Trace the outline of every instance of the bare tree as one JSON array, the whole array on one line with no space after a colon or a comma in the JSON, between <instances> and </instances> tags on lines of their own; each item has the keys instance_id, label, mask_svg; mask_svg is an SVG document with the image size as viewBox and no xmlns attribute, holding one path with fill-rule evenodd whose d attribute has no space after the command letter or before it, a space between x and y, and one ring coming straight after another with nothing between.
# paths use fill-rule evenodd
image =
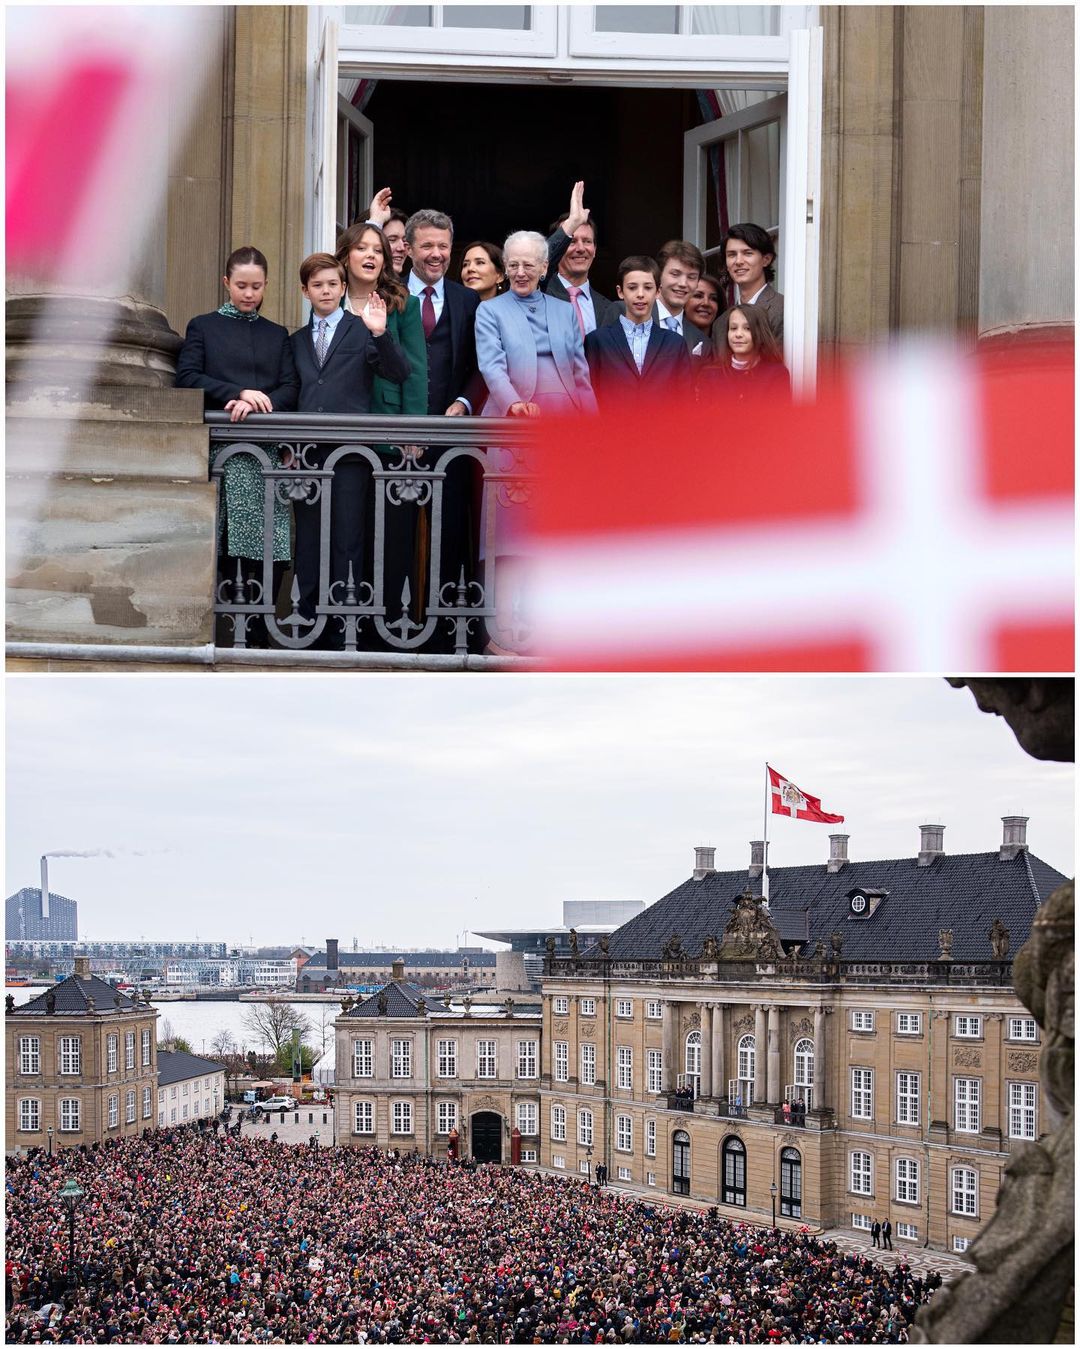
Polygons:
<instances>
[{"instance_id":1,"label":"bare tree","mask_svg":"<svg viewBox=\"0 0 1080 1349\"><path fill-rule=\"evenodd\" d=\"M288 1003L274 1001L270 1002L254 1002L247 1005L243 1015L243 1022L245 1029L257 1043L264 1045L276 1058L291 1041L294 1031L299 1031L301 1042L313 1030L309 1020Z\"/></svg>"},{"instance_id":2,"label":"bare tree","mask_svg":"<svg viewBox=\"0 0 1080 1349\"><path fill-rule=\"evenodd\" d=\"M226 1027L217 1032L210 1042L210 1057L226 1063L238 1054L238 1047L232 1034Z\"/></svg>"},{"instance_id":3,"label":"bare tree","mask_svg":"<svg viewBox=\"0 0 1080 1349\"><path fill-rule=\"evenodd\" d=\"M170 1021L166 1018L161 1021L158 1034L158 1047L168 1051L179 1051L192 1053L191 1044L184 1038L177 1034Z\"/></svg>"},{"instance_id":4,"label":"bare tree","mask_svg":"<svg viewBox=\"0 0 1080 1349\"><path fill-rule=\"evenodd\" d=\"M333 1024L334 1018L338 1013L334 1005L320 1004L319 1013L318 1030L320 1041L320 1056L325 1055L328 1041L332 1039L334 1033Z\"/></svg>"}]
</instances>

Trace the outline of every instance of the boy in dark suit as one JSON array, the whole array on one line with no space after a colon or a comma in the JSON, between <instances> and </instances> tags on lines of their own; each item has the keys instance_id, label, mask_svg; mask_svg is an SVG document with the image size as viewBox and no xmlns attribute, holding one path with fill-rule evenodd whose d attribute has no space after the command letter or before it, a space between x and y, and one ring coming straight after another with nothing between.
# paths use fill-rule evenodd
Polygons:
<instances>
[{"instance_id":1,"label":"boy in dark suit","mask_svg":"<svg viewBox=\"0 0 1080 1349\"><path fill-rule=\"evenodd\" d=\"M601 412L625 403L627 399L656 401L684 398L691 393L691 364L688 346L679 334L663 329L653 316L660 275L659 265L650 257L636 255L625 258L619 267L617 293L626 311L616 322L596 329L585 337L585 353L594 390Z\"/></svg>"},{"instance_id":2,"label":"boy in dark suit","mask_svg":"<svg viewBox=\"0 0 1080 1349\"><path fill-rule=\"evenodd\" d=\"M331 254L317 253L306 258L300 268L301 287L312 308L311 321L290 336L300 381L299 411L314 413L368 414L375 375L401 383L412 371L408 359L386 329L386 304L375 291L360 318L340 308L345 289L345 269ZM363 459L348 456L336 464L332 488L330 535L330 583L347 581L350 563L356 584L364 578L365 531L371 468ZM319 588L321 502L296 504L295 570L300 592L299 612L306 618L314 620ZM341 646L342 633L327 632L328 643ZM323 449L314 456L320 467L328 452ZM333 598L342 601L344 584L333 591Z\"/></svg>"}]
</instances>

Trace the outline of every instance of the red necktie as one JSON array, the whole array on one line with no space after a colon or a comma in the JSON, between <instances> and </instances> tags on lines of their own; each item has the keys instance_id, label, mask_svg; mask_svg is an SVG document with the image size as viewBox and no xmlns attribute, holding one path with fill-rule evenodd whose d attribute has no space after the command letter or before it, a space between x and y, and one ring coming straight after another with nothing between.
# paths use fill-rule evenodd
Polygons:
<instances>
[{"instance_id":1,"label":"red necktie","mask_svg":"<svg viewBox=\"0 0 1080 1349\"><path fill-rule=\"evenodd\" d=\"M571 285L568 289L568 294L575 313L583 339L585 335L585 322L583 312L580 306L578 297L582 294L583 288Z\"/></svg>"},{"instance_id":2,"label":"red necktie","mask_svg":"<svg viewBox=\"0 0 1080 1349\"><path fill-rule=\"evenodd\" d=\"M432 298L435 292L435 288L431 286L426 286L423 291L424 299L422 305L422 323L426 340L429 340L436 325L436 317Z\"/></svg>"}]
</instances>

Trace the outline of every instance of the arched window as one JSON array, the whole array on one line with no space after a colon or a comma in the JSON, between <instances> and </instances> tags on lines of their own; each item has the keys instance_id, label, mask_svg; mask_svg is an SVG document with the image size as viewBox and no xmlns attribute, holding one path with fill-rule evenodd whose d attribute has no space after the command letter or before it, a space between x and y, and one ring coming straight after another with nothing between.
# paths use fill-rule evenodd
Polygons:
<instances>
[{"instance_id":1,"label":"arched window","mask_svg":"<svg viewBox=\"0 0 1080 1349\"><path fill-rule=\"evenodd\" d=\"M960 1215L973 1217L978 1215L978 1176L976 1170L958 1167L951 1170L952 1212Z\"/></svg>"},{"instance_id":2,"label":"arched window","mask_svg":"<svg viewBox=\"0 0 1080 1349\"><path fill-rule=\"evenodd\" d=\"M702 1048L702 1036L700 1031L695 1030L688 1033L685 1046L685 1065L686 1085L692 1087L695 1100L699 1096L700 1092Z\"/></svg>"},{"instance_id":3,"label":"arched window","mask_svg":"<svg viewBox=\"0 0 1080 1349\"><path fill-rule=\"evenodd\" d=\"M722 1147L722 1203L746 1207L746 1150L741 1140L733 1135L724 1140Z\"/></svg>"},{"instance_id":4,"label":"arched window","mask_svg":"<svg viewBox=\"0 0 1080 1349\"><path fill-rule=\"evenodd\" d=\"M756 1061L756 1044L754 1035L746 1034L739 1039L737 1049L737 1091L744 1107L753 1102L753 1089Z\"/></svg>"},{"instance_id":5,"label":"arched window","mask_svg":"<svg viewBox=\"0 0 1080 1349\"><path fill-rule=\"evenodd\" d=\"M812 1039L804 1038L797 1041L794 1047L794 1086L793 1097L804 1102L808 1107L812 1107L812 1101L814 1078L814 1047Z\"/></svg>"},{"instance_id":6,"label":"arched window","mask_svg":"<svg viewBox=\"0 0 1080 1349\"><path fill-rule=\"evenodd\" d=\"M686 1195L690 1193L690 1137L685 1131L677 1130L672 1137L672 1193Z\"/></svg>"},{"instance_id":7,"label":"arched window","mask_svg":"<svg viewBox=\"0 0 1080 1349\"><path fill-rule=\"evenodd\" d=\"M802 1188L801 1171L801 1156L797 1149L791 1148L783 1148L780 1155L781 1172L780 1214L791 1217L800 1217Z\"/></svg>"}]
</instances>

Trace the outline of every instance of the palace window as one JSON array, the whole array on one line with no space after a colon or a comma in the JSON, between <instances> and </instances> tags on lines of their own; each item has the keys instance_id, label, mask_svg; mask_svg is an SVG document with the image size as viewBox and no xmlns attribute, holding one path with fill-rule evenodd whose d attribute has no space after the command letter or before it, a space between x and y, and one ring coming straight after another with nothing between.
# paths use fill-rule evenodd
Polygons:
<instances>
[{"instance_id":1,"label":"palace window","mask_svg":"<svg viewBox=\"0 0 1080 1349\"><path fill-rule=\"evenodd\" d=\"M565 996L557 996L553 998L553 1013L556 1015L568 1015L569 1009L569 998Z\"/></svg>"},{"instance_id":2,"label":"palace window","mask_svg":"<svg viewBox=\"0 0 1080 1349\"><path fill-rule=\"evenodd\" d=\"M858 1119L873 1119L873 1070L865 1068L851 1068L851 1117Z\"/></svg>"},{"instance_id":3,"label":"palace window","mask_svg":"<svg viewBox=\"0 0 1080 1349\"><path fill-rule=\"evenodd\" d=\"M118 1068L118 1035L114 1033L109 1033L106 1038L107 1060L107 1072L112 1073L116 1072Z\"/></svg>"},{"instance_id":4,"label":"palace window","mask_svg":"<svg viewBox=\"0 0 1080 1349\"><path fill-rule=\"evenodd\" d=\"M398 1079L411 1078L412 1074L412 1041L408 1039L391 1039L391 1076Z\"/></svg>"},{"instance_id":5,"label":"palace window","mask_svg":"<svg viewBox=\"0 0 1080 1349\"><path fill-rule=\"evenodd\" d=\"M970 1238L958 1236L954 1236L952 1244L952 1248L954 1252L961 1253L967 1250L970 1243Z\"/></svg>"},{"instance_id":6,"label":"palace window","mask_svg":"<svg viewBox=\"0 0 1080 1349\"><path fill-rule=\"evenodd\" d=\"M538 1074L537 1061L537 1053L538 1045L536 1040L518 1041L518 1079L529 1079L536 1078Z\"/></svg>"},{"instance_id":7,"label":"palace window","mask_svg":"<svg viewBox=\"0 0 1080 1349\"><path fill-rule=\"evenodd\" d=\"M371 1039L353 1040L353 1076L357 1078L372 1077L374 1073L374 1043Z\"/></svg>"},{"instance_id":8,"label":"palace window","mask_svg":"<svg viewBox=\"0 0 1080 1349\"><path fill-rule=\"evenodd\" d=\"M971 1015L956 1015L954 1023L954 1033L957 1038L978 1038L982 1036L982 1017Z\"/></svg>"},{"instance_id":9,"label":"palace window","mask_svg":"<svg viewBox=\"0 0 1080 1349\"><path fill-rule=\"evenodd\" d=\"M144 1086L142 1090L142 1116L145 1120L152 1117L152 1088L148 1086Z\"/></svg>"},{"instance_id":10,"label":"palace window","mask_svg":"<svg viewBox=\"0 0 1080 1349\"><path fill-rule=\"evenodd\" d=\"M1008 1086L1009 1136L1013 1138L1032 1140L1037 1138L1037 1084L1024 1082L1009 1082Z\"/></svg>"},{"instance_id":11,"label":"palace window","mask_svg":"<svg viewBox=\"0 0 1080 1349\"><path fill-rule=\"evenodd\" d=\"M114 1093L109 1095L107 1103L107 1127L110 1129L118 1127L119 1123L119 1095Z\"/></svg>"},{"instance_id":12,"label":"palace window","mask_svg":"<svg viewBox=\"0 0 1080 1349\"><path fill-rule=\"evenodd\" d=\"M516 1124L522 1136L535 1136L538 1132L537 1105L533 1102L519 1102L516 1107Z\"/></svg>"},{"instance_id":13,"label":"palace window","mask_svg":"<svg viewBox=\"0 0 1080 1349\"><path fill-rule=\"evenodd\" d=\"M656 1157L656 1119L647 1119L645 1123L645 1155L649 1157Z\"/></svg>"},{"instance_id":14,"label":"palace window","mask_svg":"<svg viewBox=\"0 0 1080 1349\"><path fill-rule=\"evenodd\" d=\"M81 1128L81 1101L76 1098L59 1100L60 1114L60 1132L79 1132Z\"/></svg>"},{"instance_id":15,"label":"palace window","mask_svg":"<svg viewBox=\"0 0 1080 1349\"><path fill-rule=\"evenodd\" d=\"M630 1167L620 1166L617 1170L617 1178L622 1181L630 1181L632 1178L632 1172Z\"/></svg>"},{"instance_id":16,"label":"palace window","mask_svg":"<svg viewBox=\"0 0 1080 1349\"><path fill-rule=\"evenodd\" d=\"M584 1085L595 1085L596 1079L596 1048L594 1044L581 1044L581 1060L580 1083Z\"/></svg>"},{"instance_id":17,"label":"palace window","mask_svg":"<svg viewBox=\"0 0 1080 1349\"><path fill-rule=\"evenodd\" d=\"M152 1060L152 1043L151 1032L148 1028L141 1031L141 1059L143 1068L151 1066Z\"/></svg>"},{"instance_id":18,"label":"palace window","mask_svg":"<svg viewBox=\"0 0 1080 1349\"><path fill-rule=\"evenodd\" d=\"M392 1132L396 1135L411 1135L413 1131L413 1107L411 1101L394 1101L392 1109Z\"/></svg>"},{"instance_id":19,"label":"palace window","mask_svg":"<svg viewBox=\"0 0 1080 1349\"><path fill-rule=\"evenodd\" d=\"M662 1020L663 1012L663 1005L661 1000L647 1000L645 1006L645 1013L646 1019L655 1020Z\"/></svg>"},{"instance_id":20,"label":"palace window","mask_svg":"<svg viewBox=\"0 0 1080 1349\"><path fill-rule=\"evenodd\" d=\"M569 1042L556 1041L554 1045L554 1080L558 1082L567 1082L569 1078Z\"/></svg>"},{"instance_id":21,"label":"palace window","mask_svg":"<svg viewBox=\"0 0 1080 1349\"><path fill-rule=\"evenodd\" d=\"M918 1227L914 1224L902 1222L898 1222L896 1226L897 1238L914 1241L918 1240Z\"/></svg>"},{"instance_id":22,"label":"palace window","mask_svg":"<svg viewBox=\"0 0 1080 1349\"><path fill-rule=\"evenodd\" d=\"M437 1105L437 1133L441 1136L448 1136L457 1126L457 1103L452 1101L439 1101Z\"/></svg>"},{"instance_id":23,"label":"palace window","mask_svg":"<svg viewBox=\"0 0 1080 1349\"><path fill-rule=\"evenodd\" d=\"M19 1130L25 1132L36 1132L40 1130L41 1108L41 1100L29 1098L19 1100Z\"/></svg>"},{"instance_id":24,"label":"palace window","mask_svg":"<svg viewBox=\"0 0 1080 1349\"><path fill-rule=\"evenodd\" d=\"M651 1094L661 1094L663 1086L662 1051L650 1049L646 1051L647 1069L647 1091Z\"/></svg>"},{"instance_id":25,"label":"palace window","mask_svg":"<svg viewBox=\"0 0 1080 1349\"><path fill-rule=\"evenodd\" d=\"M739 1138L730 1135L722 1144L722 1203L746 1206L746 1153L745 1146Z\"/></svg>"},{"instance_id":26,"label":"palace window","mask_svg":"<svg viewBox=\"0 0 1080 1349\"><path fill-rule=\"evenodd\" d=\"M853 1151L850 1155L850 1188L853 1193L869 1195L873 1194L873 1158L871 1153L860 1151Z\"/></svg>"},{"instance_id":27,"label":"palace window","mask_svg":"<svg viewBox=\"0 0 1080 1349\"><path fill-rule=\"evenodd\" d=\"M582 1017L595 1017L596 1013L596 1000L592 998L586 998L582 997L579 1003L579 1012Z\"/></svg>"},{"instance_id":28,"label":"palace window","mask_svg":"<svg viewBox=\"0 0 1080 1349\"><path fill-rule=\"evenodd\" d=\"M457 1041L453 1039L440 1039L437 1043L437 1069L439 1078L457 1078Z\"/></svg>"},{"instance_id":29,"label":"palace window","mask_svg":"<svg viewBox=\"0 0 1080 1349\"><path fill-rule=\"evenodd\" d=\"M797 1149L791 1148L783 1148L780 1154L781 1183L780 1188L780 1210L782 1215L796 1218L801 1216L802 1177L801 1172L801 1156Z\"/></svg>"},{"instance_id":30,"label":"palace window","mask_svg":"<svg viewBox=\"0 0 1080 1349\"><path fill-rule=\"evenodd\" d=\"M22 1036L19 1040L19 1070L21 1074L30 1075L39 1074L41 1070L40 1051L41 1042L39 1036Z\"/></svg>"},{"instance_id":31,"label":"palace window","mask_svg":"<svg viewBox=\"0 0 1080 1349\"><path fill-rule=\"evenodd\" d=\"M593 1142L593 1113L588 1110L580 1110L578 1117L578 1143L582 1146L591 1146Z\"/></svg>"},{"instance_id":32,"label":"palace window","mask_svg":"<svg viewBox=\"0 0 1080 1349\"><path fill-rule=\"evenodd\" d=\"M808 1038L798 1040L794 1047L794 1084L799 1087L812 1088L814 1081L814 1050L813 1041Z\"/></svg>"},{"instance_id":33,"label":"palace window","mask_svg":"<svg viewBox=\"0 0 1080 1349\"><path fill-rule=\"evenodd\" d=\"M136 1122L136 1093L133 1089L126 1092L125 1107L125 1122L129 1124Z\"/></svg>"},{"instance_id":34,"label":"palace window","mask_svg":"<svg viewBox=\"0 0 1080 1349\"><path fill-rule=\"evenodd\" d=\"M977 1194L978 1175L975 1170L963 1167L955 1167L951 1173L952 1213L963 1216L977 1216L978 1211Z\"/></svg>"},{"instance_id":35,"label":"palace window","mask_svg":"<svg viewBox=\"0 0 1080 1349\"><path fill-rule=\"evenodd\" d=\"M125 1033L125 1070L133 1070L136 1065L136 1038L134 1030Z\"/></svg>"},{"instance_id":36,"label":"palace window","mask_svg":"<svg viewBox=\"0 0 1080 1349\"><path fill-rule=\"evenodd\" d=\"M975 1133L979 1132L981 1125L981 1080L974 1078L955 1078L955 1128L959 1131Z\"/></svg>"},{"instance_id":37,"label":"palace window","mask_svg":"<svg viewBox=\"0 0 1080 1349\"><path fill-rule=\"evenodd\" d=\"M700 1031L690 1031L686 1038L685 1049L685 1072L696 1099L700 1093L702 1049L702 1036Z\"/></svg>"},{"instance_id":38,"label":"palace window","mask_svg":"<svg viewBox=\"0 0 1080 1349\"><path fill-rule=\"evenodd\" d=\"M691 1147L689 1135L684 1130L677 1130L672 1137L672 1192L676 1194L688 1195L690 1191L691 1177Z\"/></svg>"},{"instance_id":39,"label":"palace window","mask_svg":"<svg viewBox=\"0 0 1080 1349\"><path fill-rule=\"evenodd\" d=\"M897 1013L897 1034L904 1035L916 1035L921 1034L921 1013Z\"/></svg>"},{"instance_id":40,"label":"palace window","mask_svg":"<svg viewBox=\"0 0 1080 1349\"><path fill-rule=\"evenodd\" d=\"M358 1134L370 1135L375 1133L374 1109L374 1103L370 1101L355 1101L354 1106L354 1120L353 1133Z\"/></svg>"},{"instance_id":41,"label":"palace window","mask_svg":"<svg viewBox=\"0 0 1080 1349\"><path fill-rule=\"evenodd\" d=\"M478 1078L497 1078L497 1042L493 1040L478 1040L476 1048Z\"/></svg>"},{"instance_id":42,"label":"palace window","mask_svg":"<svg viewBox=\"0 0 1080 1349\"><path fill-rule=\"evenodd\" d=\"M920 1074L912 1072L897 1072L897 1122L901 1124L918 1125L920 1116Z\"/></svg>"},{"instance_id":43,"label":"palace window","mask_svg":"<svg viewBox=\"0 0 1080 1349\"><path fill-rule=\"evenodd\" d=\"M738 1079L742 1082L753 1083L755 1076L756 1048L754 1035L747 1034L740 1038L737 1049ZM748 1097L745 1091L743 1097Z\"/></svg>"},{"instance_id":44,"label":"palace window","mask_svg":"<svg viewBox=\"0 0 1080 1349\"><path fill-rule=\"evenodd\" d=\"M631 999L625 999L621 998L616 1000L615 1009L616 1018L628 1019L632 1019L633 1015L633 1004Z\"/></svg>"},{"instance_id":45,"label":"palace window","mask_svg":"<svg viewBox=\"0 0 1080 1349\"><path fill-rule=\"evenodd\" d=\"M616 1073L616 1086L621 1089L632 1089L633 1081L632 1059L633 1055L632 1047L620 1046L617 1048Z\"/></svg>"},{"instance_id":46,"label":"palace window","mask_svg":"<svg viewBox=\"0 0 1080 1349\"><path fill-rule=\"evenodd\" d=\"M870 1216L865 1214L853 1213L851 1224L853 1228L869 1231L872 1227L872 1220Z\"/></svg>"},{"instance_id":47,"label":"palace window","mask_svg":"<svg viewBox=\"0 0 1080 1349\"><path fill-rule=\"evenodd\" d=\"M1037 1042L1038 1037L1037 1024L1034 1017L1010 1017L1008 1021L1008 1038L1011 1040L1031 1042Z\"/></svg>"},{"instance_id":48,"label":"palace window","mask_svg":"<svg viewBox=\"0 0 1080 1349\"><path fill-rule=\"evenodd\" d=\"M66 1075L79 1075L81 1071L81 1036L63 1036L58 1039L59 1073Z\"/></svg>"},{"instance_id":49,"label":"palace window","mask_svg":"<svg viewBox=\"0 0 1080 1349\"><path fill-rule=\"evenodd\" d=\"M896 1187L895 1197L897 1201L911 1203L919 1203L919 1164L917 1160L908 1158L897 1158L895 1165Z\"/></svg>"},{"instance_id":50,"label":"palace window","mask_svg":"<svg viewBox=\"0 0 1080 1349\"><path fill-rule=\"evenodd\" d=\"M851 1029L855 1031L864 1032L872 1032L875 1027L875 1014L871 1011L862 1010L852 1011L851 1022Z\"/></svg>"},{"instance_id":51,"label":"palace window","mask_svg":"<svg viewBox=\"0 0 1080 1349\"><path fill-rule=\"evenodd\" d=\"M553 1142L566 1142L566 1110L564 1106L553 1104L551 1114L551 1133Z\"/></svg>"},{"instance_id":52,"label":"palace window","mask_svg":"<svg viewBox=\"0 0 1080 1349\"><path fill-rule=\"evenodd\" d=\"M615 1150L627 1153L632 1151L632 1119L630 1115L624 1114L618 1114L615 1120Z\"/></svg>"}]
</instances>

